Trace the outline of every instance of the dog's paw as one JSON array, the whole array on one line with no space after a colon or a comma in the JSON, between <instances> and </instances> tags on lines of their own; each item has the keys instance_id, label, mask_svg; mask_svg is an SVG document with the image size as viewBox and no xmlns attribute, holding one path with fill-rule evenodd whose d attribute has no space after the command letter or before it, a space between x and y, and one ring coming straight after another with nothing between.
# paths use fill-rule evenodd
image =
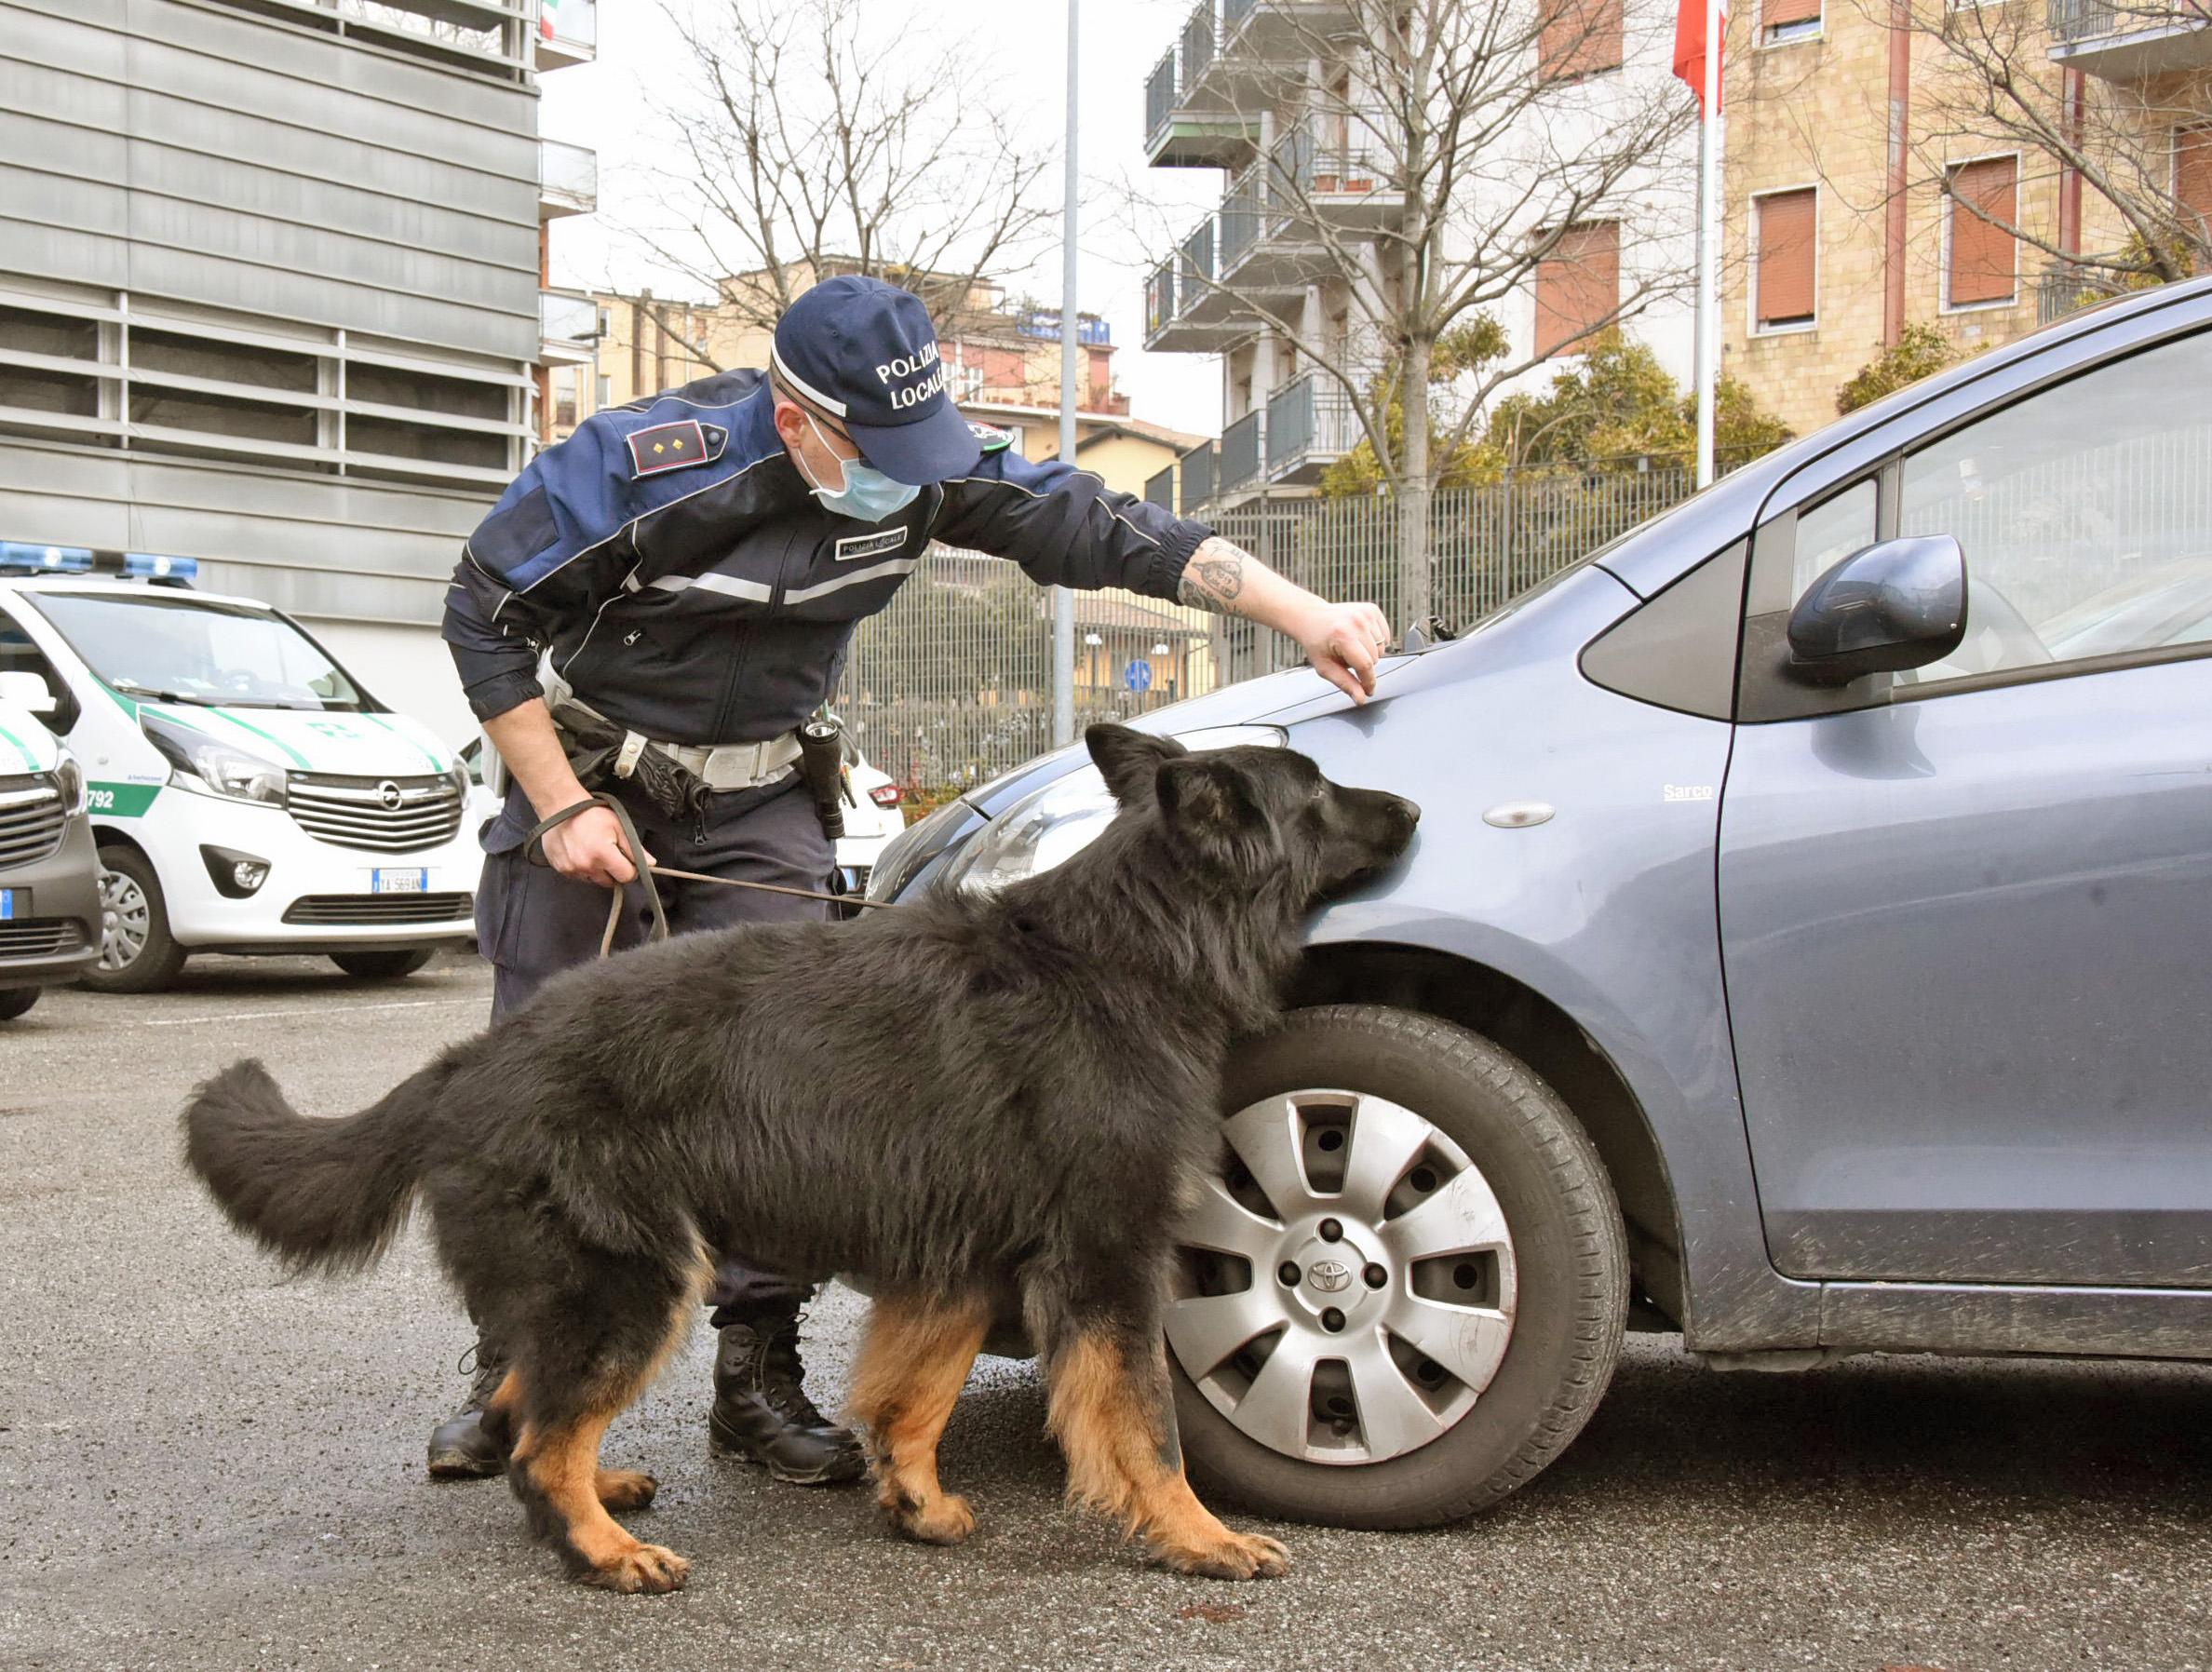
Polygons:
<instances>
[{"instance_id":1,"label":"dog's paw","mask_svg":"<svg viewBox=\"0 0 2212 1672\"><path fill-rule=\"evenodd\" d=\"M669 1593L682 1588L688 1577L689 1562L662 1546L641 1544L584 1574L586 1583L626 1594Z\"/></svg>"},{"instance_id":2,"label":"dog's paw","mask_svg":"<svg viewBox=\"0 0 2212 1672\"><path fill-rule=\"evenodd\" d=\"M596 1475L595 1489L600 1503L611 1512L631 1512L642 1510L650 1506L657 1493L657 1481L652 1476L638 1471L600 1469Z\"/></svg>"},{"instance_id":3,"label":"dog's paw","mask_svg":"<svg viewBox=\"0 0 2212 1672\"><path fill-rule=\"evenodd\" d=\"M941 1545L956 1545L965 1541L974 1529L975 1516L966 1499L955 1494L942 1494L924 1504L901 1494L885 1500L883 1506L894 1528L903 1536L920 1542Z\"/></svg>"},{"instance_id":4,"label":"dog's paw","mask_svg":"<svg viewBox=\"0 0 2212 1672\"><path fill-rule=\"evenodd\" d=\"M1224 1530L1221 1539L1198 1545L1154 1548L1154 1559L1178 1571L1194 1576L1234 1581L1279 1577L1288 1571L1288 1557L1284 1546L1276 1540L1261 1535L1243 1535Z\"/></svg>"}]
</instances>

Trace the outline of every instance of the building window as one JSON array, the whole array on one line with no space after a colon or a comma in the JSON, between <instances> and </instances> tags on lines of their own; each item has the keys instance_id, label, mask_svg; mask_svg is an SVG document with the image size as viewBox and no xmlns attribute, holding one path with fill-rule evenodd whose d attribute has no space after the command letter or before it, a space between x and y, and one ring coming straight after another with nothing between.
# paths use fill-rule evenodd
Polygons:
<instances>
[{"instance_id":1,"label":"building window","mask_svg":"<svg viewBox=\"0 0 2212 1672\"><path fill-rule=\"evenodd\" d=\"M2174 140L2174 196L2178 210L2200 243L2212 248L2212 124L2177 128ZM2212 271L2212 259L2199 258L2198 271Z\"/></svg>"},{"instance_id":2,"label":"building window","mask_svg":"<svg viewBox=\"0 0 2212 1672\"><path fill-rule=\"evenodd\" d=\"M1536 353L1546 357L1573 350L1594 332L1610 323L1619 309L1619 229L1616 222L1573 224L1563 231L1552 253L1539 261L1535 280Z\"/></svg>"},{"instance_id":3,"label":"building window","mask_svg":"<svg viewBox=\"0 0 2212 1672\"><path fill-rule=\"evenodd\" d=\"M605 411L613 405L612 376L607 374L600 374L596 379L594 404L594 411Z\"/></svg>"},{"instance_id":4,"label":"building window","mask_svg":"<svg viewBox=\"0 0 2212 1672\"><path fill-rule=\"evenodd\" d=\"M1817 285L1816 189L1810 187L1765 195L1753 199L1753 248L1755 321L1759 330L1803 329L1815 323Z\"/></svg>"},{"instance_id":5,"label":"building window","mask_svg":"<svg viewBox=\"0 0 2212 1672\"><path fill-rule=\"evenodd\" d=\"M576 368L566 368L557 374L554 424L558 427L572 429L578 424L578 383L582 374Z\"/></svg>"},{"instance_id":6,"label":"building window","mask_svg":"<svg viewBox=\"0 0 2212 1672\"><path fill-rule=\"evenodd\" d=\"M1619 68L1623 62L1624 29L1624 0L1547 0L1538 41L1539 79L1544 82L1559 81Z\"/></svg>"},{"instance_id":7,"label":"building window","mask_svg":"<svg viewBox=\"0 0 2212 1672\"><path fill-rule=\"evenodd\" d=\"M1819 38L1823 32L1822 0L1762 0L1759 15L1759 40L1762 46L1778 46Z\"/></svg>"},{"instance_id":8,"label":"building window","mask_svg":"<svg viewBox=\"0 0 2212 1672\"><path fill-rule=\"evenodd\" d=\"M2007 228L2017 221L2017 157L2009 155L1953 165L1947 171L1947 244L1946 275L1947 305L1955 308L2012 303L2017 290L2017 240Z\"/></svg>"}]
</instances>

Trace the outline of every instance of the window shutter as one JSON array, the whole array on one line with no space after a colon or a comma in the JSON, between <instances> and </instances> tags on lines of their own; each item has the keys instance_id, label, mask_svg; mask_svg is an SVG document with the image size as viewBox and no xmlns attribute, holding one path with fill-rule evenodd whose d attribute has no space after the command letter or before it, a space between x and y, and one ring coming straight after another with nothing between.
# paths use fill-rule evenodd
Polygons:
<instances>
[{"instance_id":1,"label":"window shutter","mask_svg":"<svg viewBox=\"0 0 2212 1672\"><path fill-rule=\"evenodd\" d=\"M1769 29L1781 25L1819 20L1822 16L1822 0L1762 0L1760 11L1760 21L1763 29Z\"/></svg>"},{"instance_id":2,"label":"window shutter","mask_svg":"<svg viewBox=\"0 0 2212 1672\"><path fill-rule=\"evenodd\" d=\"M1982 218L1985 214L2007 223L2016 221L2016 158L2002 157L1958 165L1949 171L1953 198L1950 204L1949 300L1952 305L2011 300L2016 293L2016 238L2003 227Z\"/></svg>"},{"instance_id":3,"label":"window shutter","mask_svg":"<svg viewBox=\"0 0 2212 1672\"><path fill-rule=\"evenodd\" d=\"M1815 236L1815 189L1769 195L1757 200L1757 316L1760 326L1807 321L1814 317L1816 254Z\"/></svg>"},{"instance_id":4,"label":"window shutter","mask_svg":"<svg viewBox=\"0 0 2212 1672\"><path fill-rule=\"evenodd\" d=\"M1624 0L1549 0L1539 37L1539 76L1542 81L1558 80L1618 68L1622 65L1625 29Z\"/></svg>"},{"instance_id":5,"label":"window shutter","mask_svg":"<svg viewBox=\"0 0 2212 1672\"><path fill-rule=\"evenodd\" d=\"M1619 224L1609 222L1573 225L1565 230L1552 255L1539 262L1536 278L1536 352L1546 356L1573 350L1591 333L1607 323L1619 306Z\"/></svg>"},{"instance_id":6,"label":"window shutter","mask_svg":"<svg viewBox=\"0 0 2212 1672\"><path fill-rule=\"evenodd\" d=\"M2185 218L2193 219L2192 229L2200 239L2212 240L2212 126L2200 126L2176 130L2174 182L2175 198ZM2212 270L2200 261L2199 271Z\"/></svg>"}]
</instances>

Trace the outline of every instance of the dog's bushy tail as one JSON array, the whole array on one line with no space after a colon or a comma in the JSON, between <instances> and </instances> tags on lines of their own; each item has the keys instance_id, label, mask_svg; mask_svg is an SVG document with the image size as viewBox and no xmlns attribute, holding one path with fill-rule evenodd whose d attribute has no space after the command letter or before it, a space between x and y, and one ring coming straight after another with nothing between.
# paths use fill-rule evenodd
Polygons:
<instances>
[{"instance_id":1,"label":"dog's bushy tail","mask_svg":"<svg viewBox=\"0 0 2212 1672\"><path fill-rule=\"evenodd\" d=\"M442 1061L425 1067L365 1111L336 1119L312 1119L296 1112L260 1060L241 1060L197 1086L181 1117L186 1163L205 1184L233 1223L297 1272L352 1273L374 1264L405 1220L424 1163L424 1138L448 1071Z\"/></svg>"}]
</instances>

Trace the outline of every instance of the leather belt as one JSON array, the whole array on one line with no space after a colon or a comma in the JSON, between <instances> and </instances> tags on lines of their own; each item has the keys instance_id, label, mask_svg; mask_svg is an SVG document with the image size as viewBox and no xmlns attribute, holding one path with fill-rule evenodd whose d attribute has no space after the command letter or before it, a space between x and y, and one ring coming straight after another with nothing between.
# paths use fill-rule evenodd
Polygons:
<instances>
[{"instance_id":1,"label":"leather belt","mask_svg":"<svg viewBox=\"0 0 2212 1672\"><path fill-rule=\"evenodd\" d=\"M761 787L781 781L794 772L802 751L796 729L760 742L691 747L649 739L625 727L626 736L614 766L616 777L628 778L643 748L650 747L682 766L718 793ZM539 677L549 708L566 701L610 726L620 725L579 698L568 682L551 668L549 658L540 663Z\"/></svg>"}]
</instances>

